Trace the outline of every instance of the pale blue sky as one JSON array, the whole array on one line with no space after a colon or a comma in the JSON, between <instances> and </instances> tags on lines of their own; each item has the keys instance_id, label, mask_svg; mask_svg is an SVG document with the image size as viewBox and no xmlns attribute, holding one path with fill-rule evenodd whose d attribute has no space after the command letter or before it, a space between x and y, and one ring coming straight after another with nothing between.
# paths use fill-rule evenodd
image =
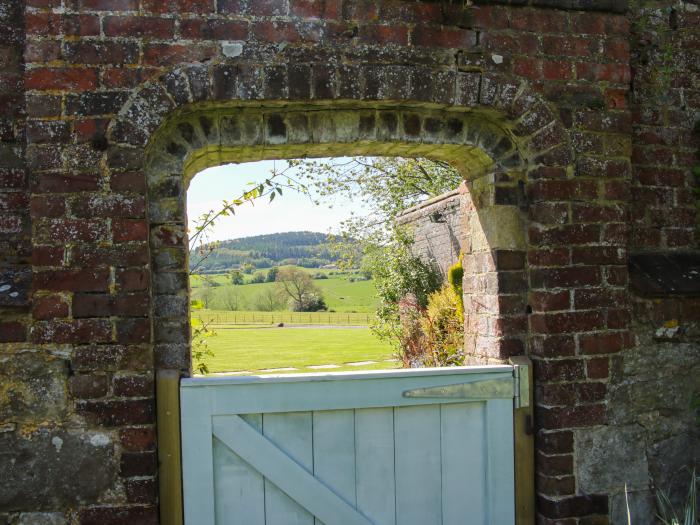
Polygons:
<instances>
[{"instance_id":1,"label":"pale blue sky","mask_svg":"<svg viewBox=\"0 0 700 525\"><path fill-rule=\"evenodd\" d=\"M337 231L337 225L344 219L348 218L351 212L363 213L361 203L354 203L342 198L335 198L332 209L326 205L316 206L307 195L288 191L281 197L277 197L271 204L267 199L256 200L255 205L245 204L237 209L235 216L221 218L207 239L212 240L224 240L255 235L280 232L305 230L323 232ZM205 211L219 208L223 199L231 200L240 196L250 182L260 182L266 179L275 165L280 169L286 168L286 161L262 161L253 163L231 164L207 169L196 175L192 181L188 190L188 216L191 229L194 221Z\"/></svg>"}]
</instances>

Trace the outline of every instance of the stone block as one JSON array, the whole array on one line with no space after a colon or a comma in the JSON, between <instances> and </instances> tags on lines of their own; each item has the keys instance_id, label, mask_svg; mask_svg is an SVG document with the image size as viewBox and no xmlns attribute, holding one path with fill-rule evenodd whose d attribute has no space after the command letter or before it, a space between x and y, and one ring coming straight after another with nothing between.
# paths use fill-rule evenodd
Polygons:
<instances>
[{"instance_id":1,"label":"stone block","mask_svg":"<svg viewBox=\"0 0 700 525\"><path fill-rule=\"evenodd\" d=\"M626 483L630 490L647 488L649 480L649 470L643 429L637 426L607 426L593 429L585 429L575 432L575 452L578 460L576 465L578 488L582 493L612 493L621 491Z\"/></svg>"},{"instance_id":2,"label":"stone block","mask_svg":"<svg viewBox=\"0 0 700 525\"><path fill-rule=\"evenodd\" d=\"M0 478L0 507L6 511L31 509L39 511L97 502L102 493L115 486L117 467L112 442L108 434L96 432L71 432L60 430L40 429L30 435L23 435L12 433L0 433L0 448L3 452L2 463L3 474ZM36 521L33 523L57 523L50 516L46 521ZM27 519L32 518L31 514L27 514Z\"/></svg>"},{"instance_id":3,"label":"stone block","mask_svg":"<svg viewBox=\"0 0 700 525\"><path fill-rule=\"evenodd\" d=\"M67 410L66 392L64 386L68 376L68 366L65 360L46 355L40 352L23 352L18 354L4 355L0 354L0 386L0 420L12 421L16 418L20 419L30 417L51 419L64 417Z\"/></svg>"}]
</instances>

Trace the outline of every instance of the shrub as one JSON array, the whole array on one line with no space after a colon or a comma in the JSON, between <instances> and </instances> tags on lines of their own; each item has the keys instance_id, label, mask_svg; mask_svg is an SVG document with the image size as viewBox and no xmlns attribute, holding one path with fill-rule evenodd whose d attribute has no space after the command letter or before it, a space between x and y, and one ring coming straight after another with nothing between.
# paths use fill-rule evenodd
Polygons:
<instances>
[{"instance_id":1,"label":"shrub","mask_svg":"<svg viewBox=\"0 0 700 525\"><path fill-rule=\"evenodd\" d=\"M457 262L448 269L447 276L448 282L457 298L457 302L458 314L461 319L464 315L463 281L464 272L463 263L463 254L461 252Z\"/></svg>"},{"instance_id":2,"label":"shrub","mask_svg":"<svg viewBox=\"0 0 700 525\"><path fill-rule=\"evenodd\" d=\"M446 283L441 289L430 295L427 308L420 322L424 337L424 363L428 366L455 366L463 363L463 348L464 330L463 311L460 305L460 301L450 284Z\"/></svg>"}]
</instances>

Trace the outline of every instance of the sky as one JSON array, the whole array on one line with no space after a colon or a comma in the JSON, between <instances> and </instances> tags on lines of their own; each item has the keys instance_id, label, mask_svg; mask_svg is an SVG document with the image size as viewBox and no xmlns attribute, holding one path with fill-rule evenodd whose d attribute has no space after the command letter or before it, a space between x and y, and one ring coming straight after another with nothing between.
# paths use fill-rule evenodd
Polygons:
<instances>
[{"instance_id":1,"label":"sky","mask_svg":"<svg viewBox=\"0 0 700 525\"><path fill-rule=\"evenodd\" d=\"M237 208L235 216L221 218L208 236L209 241L231 239L263 234L292 231L337 232L338 223L350 216L351 212L363 213L361 203L355 203L343 198L335 198L331 209L327 204L316 206L307 195L287 190L270 204L267 199L260 199L253 205L247 203ZM189 187L187 198L188 217L191 231L195 220L207 211L219 209L223 199L233 200L241 195L250 182L261 182L267 178L275 166L279 169L286 167L286 161L261 161L252 163L230 164L207 169L195 175Z\"/></svg>"}]
</instances>

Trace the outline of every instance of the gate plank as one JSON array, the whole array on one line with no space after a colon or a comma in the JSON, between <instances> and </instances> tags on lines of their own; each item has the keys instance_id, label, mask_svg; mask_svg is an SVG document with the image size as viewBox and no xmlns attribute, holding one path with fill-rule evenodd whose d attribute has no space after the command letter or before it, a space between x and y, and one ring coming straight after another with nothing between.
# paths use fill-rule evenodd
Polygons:
<instances>
[{"instance_id":1,"label":"gate plank","mask_svg":"<svg viewBox=\"0 0 700 525\"><path fill-rule=\"evenodd\" d=\"M185 524L215 525L212 438L212 416L207 389L182 389L181 394L181 400L183 477Z\"/></svg>"},{"instance_id":2,"label":"gate plank","mask_svg":"<svg viewBox=\"0 0 700 525\"><path fill-rule=\"evenodd\" d=\"M214 443L214 481L216 521L217 525L265 525L265 502L264 479L257 471L220 441L215 438ZM242 416L255 430L262 431L262 415L250 415ZM227 425L230 418L217 416L216 420L222 425Z\"/></svg>"},{"instance_id":3,"label":"gate plank","mask_svg":"<svg viewBox=\"0 0 700 525\"><path fill-rule=\"evenodd\" d=\"M488 400L486 410L486 419L487 431L486 435L488 464L487 471L487 483L489 511L489 524L498 525L505 523L515 523L514 496L514 465L513 460L514 452L512 418L513 410L513 402L508 400ZM508 494L513 496L504 499L502 494Z\"/></svg>"},{"instance_id":4,"label":"gate plank","mask_svg":"<svg viewBox=\"0 0 700 525\"><path fill-rule=\"evenodd\" d=\"M314 476L349 503L355 507L356 501L355 472L355 432L354 411L349 410L341 411L322 411L313 413L313 468ZM324 525L317 518L316 525Z\"/></svg>"},{"instance_id":5,"label":"gate plank","mask_svg":"<svg viewBox=\"0 0 700 525\"><path fill-rule=\"evenodd\" d=\"M288 456L310 472L313 468L312 429L311 412L292 412L290 413L276 413L263 415L263 435ZM274 483L266 478L265 483L265 505L266 525L314 525L314 518L306 509L283 492ZM268 471L262 471L263 475L268 478Z\"/></svg>"},{"instance_id":6,"label":"gate plank","mask_svg":"<svg viewBox=\"0 0 700 525\"><path fill-rule=\"evenodd\" d=\"M438 405L431 406L403 407L395 409L395 441L396 501L397 523L401 525L415 525L440 524L442 520L442 505L440 433L440 410Z\"/></svg>"},{"instance_id":7,"label":"gate plank","mask_svg":"<svg viewBox=\"0 0 700 525\"><path fill-rule=\"evenodd\" d=\"M485 420L485 402L475 402L456 405L441 405L442 491L443 525L464 525L466 516L468 525L485 525L487 511L486 498L486 478L485 469L486 465Z\"/></svg>"},{"instance_id":8,"label":"gate plank","mask_svg":"<svg viewBox=\"0 0 700 525\"><path fill-rule=\"evenodd\" d=\"M226 425L221 425L218 419L214 421L214 435L284 492L315 516L329 525L374 525L327 487L265 436L260 434L238 416L231 416ZM291 516L286 514L282 523L288 524L296 522L290 520ZM263 427L266 432L267 421L263 420ZM268 512L268 524L270 516Z\"/></svg>"},{"instance_id":9,"label":"gate plank","mask_svg":"<svg viewBox=\"0 0 700 525\"><path fill-rule=\"evenodd\" d=\"M356 472L357 508L378 525L394 525L396 520L395 499L394 428L394 416L392 408L355 410Z\"/></svg>"}]
</instances>

